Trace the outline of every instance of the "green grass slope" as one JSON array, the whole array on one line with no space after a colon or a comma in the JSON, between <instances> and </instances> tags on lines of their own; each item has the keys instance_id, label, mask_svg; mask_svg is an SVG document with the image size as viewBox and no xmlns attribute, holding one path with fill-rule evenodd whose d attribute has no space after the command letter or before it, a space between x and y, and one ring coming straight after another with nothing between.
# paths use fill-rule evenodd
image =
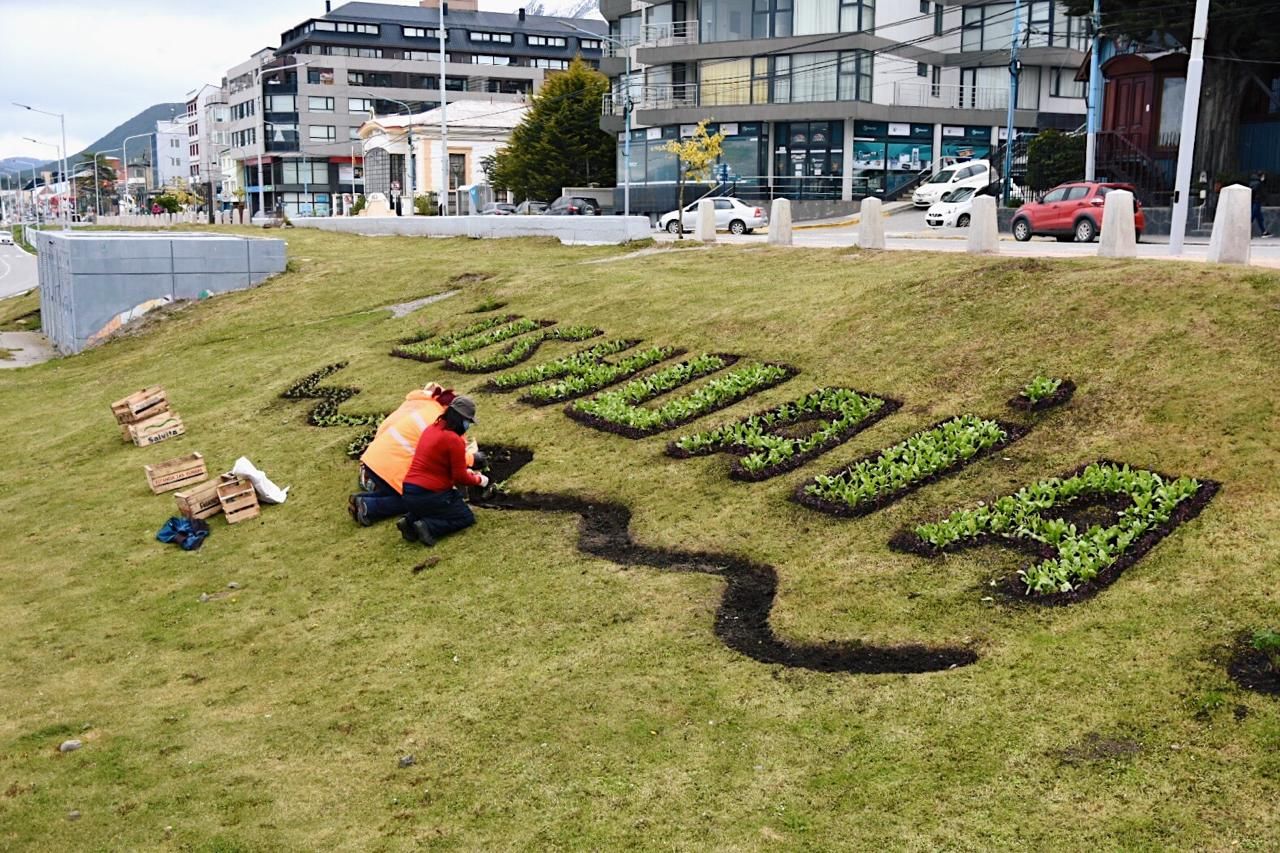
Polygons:
<instances>
[{"instance_id":1,"label":"green grass slope","mask_svg":"<svg viewBox=\"0 0 1280 853\"><path fill-rule=\"evenodd\" d=\"M1038 262L931 255L728 248L642 254L531 241L364 239L298 230L287 234L294 270L250 292L215 297L86 354L0 375L0 708L0 848L41 850L492 849L1274 849L1280 840L1280 702L1232 687L1221 661L1239 631L1278 622L1280 278L1243 270L1131 262ZM556 406L534 409L509 396L480 393L479 441L527 444L537 455L510 487L585 495L629 504L634 538L645 545L736 554L778 568L774 629L789 640L969 645L980 657L972 667L920 675L833 675L759 664L724 647L711 631L723 582L582 556L576 516L479 510L479 525L436 546L437 566L412 573L428 551L403 543L390 523L362 530L344 512L355 469L343 452L356 430L306 426L309 403L279 398L289 384L332 361L351 364L325 382L363 389L342 411L383 412L427 379L474 390L486 380L387 355L395 340L420 328L453 329L475 318L467 310L494 298L526 317L597 325L609 335L791 364L800 376L693 424L702 429L833 383L902 399L903 409L797 471L759 484L729 482L727 456L675 461L661 451L681 430L635 441L581 427ZM992 596L989 581L1015 571L1026 558L990 547L931 561L887 549L897 529L1103 457L1223 482L1215 501L1093 600L1048 610ZM789 501L795 484L956 413L1014 418L1003 403L1038 372L1075 379L1076 398L1006 450L861 520L828 518ZM174 502L147 490L141 465L198 450L220 471L244 453L290 491L288 502L234 528L217 518L204 549L188 554L153 540ZM165 385L188 434L145 450L121 443L109 402L153 382ZM463 292L396 321L378 307L456 288ZM535 363L584 345L545 343ZM58 754L69 736L85 747Z\"/></svg>"}]
</instances>

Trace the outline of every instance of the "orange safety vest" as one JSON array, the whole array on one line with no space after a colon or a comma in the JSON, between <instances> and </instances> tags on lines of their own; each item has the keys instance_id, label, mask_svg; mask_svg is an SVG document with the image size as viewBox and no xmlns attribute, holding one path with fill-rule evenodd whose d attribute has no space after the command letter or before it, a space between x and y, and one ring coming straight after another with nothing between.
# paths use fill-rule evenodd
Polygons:
<instances>
[{"instance_id":1,"label":"orange safety vest","mask_svg":"<svg viewBox=\"0 0 1280 853\"><path fill-rule=\"evenodd\" d=\"M408 470L421 434L443 414L445 408L433 395L419 389L410 392L398 409L382 421L374 438L359 461L388 483L398 492L402 492L404 478ZM469 453L468 464L472 461Z\"/></svg>"}]
</instances>

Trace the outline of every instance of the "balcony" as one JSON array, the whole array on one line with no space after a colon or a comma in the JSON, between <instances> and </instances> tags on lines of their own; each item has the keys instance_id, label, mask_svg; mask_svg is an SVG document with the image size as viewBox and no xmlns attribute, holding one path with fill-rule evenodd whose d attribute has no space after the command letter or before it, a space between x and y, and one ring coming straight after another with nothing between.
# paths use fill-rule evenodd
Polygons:
<instances>
[{"instance_id":1,"label":"balcony","mask_svg":"<svg viewBox=\"0 0 1280 853\"><path fill-rule=\"evenodd\" d=\"M672 84L670 85L643 87L632 91L632 111L689 108L699 106L699 84ZM602 98L602 115L622 117L625 113L626 92L614 91Z\"/></svg>"},{"instance_id":2,"label":"balcony","mask_svg":"<svg viewBox=\"0 0 1280 853\"><path fill-rule=\"evenodd\" d=\"M1008 88L981 87L959 84L942 84L934 85L927 82L895 81L892 105L906 106L1005 111L1008 105Z\"/></svg>"},{"instance_id":3,"label":"balcony","mask_svg":"<svg viewBox=\"0 0 1280 853\"><path fill-rule=\"evenodd\" d=\"M631 48L653 48L697 44L699 40L699 20L694 19L684 21L641 25L638 36L631 38L625 37L618 41L604 42L603 55L607 57L623 57Z\"/></svg>"}]
</instances>

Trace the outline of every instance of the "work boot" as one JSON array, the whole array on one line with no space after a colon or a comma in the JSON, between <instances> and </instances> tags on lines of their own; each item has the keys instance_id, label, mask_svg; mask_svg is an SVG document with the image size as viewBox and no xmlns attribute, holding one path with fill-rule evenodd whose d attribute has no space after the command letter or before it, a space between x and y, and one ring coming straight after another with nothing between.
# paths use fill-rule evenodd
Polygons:
<instances>
[{"instance_id":1,"label":"work boot","mask_svg":"<svg viewBox=\"0 0 1280 853\"><path fill-rule=\"evenodd\" d=\"M358 523L362 526L367 527L373 525L373 520L369 519L366 501L361 497L356 497L354 501L356 508L356 512L355 516Z\"/></svg>"},{"instance_id":2,"label":"work boot","mask_svg":"<svg viewBox=\"0 0 1280 853\"><path fill-rule=\"evenodd\" d=\"M410 542L414 542L418 540L418 535L410 518L406 515L397 520L396 525L405 541Z\"/></svg>"},{"instance_id":3,"label":"work boot","mask_svg":"<svg viewBox=\"0 0 1280 853\"><path fill-rule=\"evenodd\" d=\"M429 547L436 544L436 539L431 533L425 521L421 519L416 521L412 525L417 534L418 539L425 545Z\"/></svg>"},{"instance_id":4,"label":"work boot","mask_svg":"<svg viewBox=\"0 0 1280 853\"><path fill-rule=\"evenodd\" d=\"M353 520L358 522L358 513L356 501L357 499L357 495L353 494L349 496L347 508L349 514Z\"/></svg>"}]
</instances>

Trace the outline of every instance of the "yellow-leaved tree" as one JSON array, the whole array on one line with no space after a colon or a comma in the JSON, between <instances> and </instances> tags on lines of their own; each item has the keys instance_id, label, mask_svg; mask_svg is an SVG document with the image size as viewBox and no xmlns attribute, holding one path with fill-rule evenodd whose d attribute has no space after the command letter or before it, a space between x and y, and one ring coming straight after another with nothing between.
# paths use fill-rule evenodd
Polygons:
<instances>
[{"instance_id":1,"label":"yellow-leaved tree","mask_svg":"<svg viewBox=\"0 0 1280 853\"><path fill-rule=\"evenodd\" d=\"M692 136L687 139L669 141L663 146L663 150L676 156L678 161L677 176L678 199L677 214L679 240L683 239L684 189L687 182L708 182L715 166L722 154L723 131L712 134L707 133L708 120L704 119L698 123Z\"/></svg>"}]
</instances>

